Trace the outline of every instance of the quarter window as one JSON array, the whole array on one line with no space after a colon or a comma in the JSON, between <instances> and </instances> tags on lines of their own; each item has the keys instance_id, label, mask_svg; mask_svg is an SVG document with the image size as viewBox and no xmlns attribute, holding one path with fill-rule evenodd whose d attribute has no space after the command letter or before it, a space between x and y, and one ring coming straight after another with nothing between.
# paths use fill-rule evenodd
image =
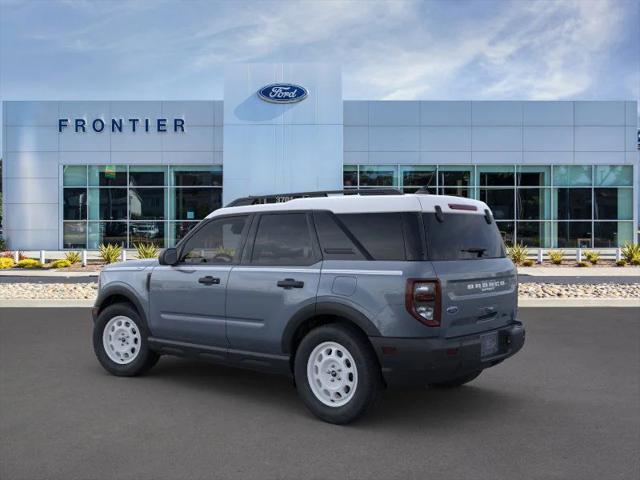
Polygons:
<instances>
[{"instance_id":1,"label":"quarter window","mask_svg":"<svg viewBox=\"0 0 640 480\"><path fill-rule=\"evenodd\" d=\"M398 213L372 213L370 214L341 214L336 216L361 244L374 260L407 260L402 223L402 215Z\"/></svg>"},{"instance_id":2,"label":"quarter window","mask_svg":"<svg viewBox=\"0 0 640 480\"><path fill-rule=\"evenodd\" d=\"M316 261L313 249L313 245L306 213L292 213L290 214L269 214L261 216L253 248L251 263L257 265L279 265L283 266L298 265L310 265Z\"/></svg>"},{"instance_id":3,"label":"quarter window","mask_svg":"<svg viewBox=\"0 0 640 480\"><path fill-rule=\"evenodd\" d=\"M184 263L191 264L231 264L237 261L241 244L242 234L247 222L247 216L237 216L212 220L205 225L190 238L187 241L182 251L182 258Z\"/></svg>"},{"instance_id":4,"label":"quarter window","mask_svg":"<svg viewBox=\"0 0 640 480\"><path fill-rule=\"evenodd\" d=\"M341 227L335 222L330 213L326 212L314 212L314 220L324 259L327 260L364 260L365 258L356 246Z\"/></svg>"}]
</instances>

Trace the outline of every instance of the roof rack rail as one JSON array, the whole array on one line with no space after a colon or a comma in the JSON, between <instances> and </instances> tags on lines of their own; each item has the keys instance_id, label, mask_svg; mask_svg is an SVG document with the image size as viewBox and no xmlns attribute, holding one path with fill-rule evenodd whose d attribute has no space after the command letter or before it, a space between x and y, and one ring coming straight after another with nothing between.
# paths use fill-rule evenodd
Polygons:
<instances>
[{"instance_id":1,"label":"roof rack rail","mask_svg":"<svg viewBox=\"0 0 640 480\"><path fill-rule=\"evenodd\" d=\"M404 195L401 191L395 188L353 188L349 189L316 191L274 194L242 197L232 201L226 207L248 206L251 205L271 203L280 203L299 198L327 197L331 195L341 194L346 195Z\"/></svg>"}]
</instances>

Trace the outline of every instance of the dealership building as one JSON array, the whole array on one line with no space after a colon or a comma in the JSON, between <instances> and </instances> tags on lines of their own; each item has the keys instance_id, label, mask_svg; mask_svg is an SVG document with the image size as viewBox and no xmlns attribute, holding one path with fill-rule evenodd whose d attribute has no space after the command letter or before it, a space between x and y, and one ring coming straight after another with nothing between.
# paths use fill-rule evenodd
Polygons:
<instances>
[{"instance_id":1,"label":"dealership building","mask_svg":"<svg viewBox=\"0 0 640 480\"><path fill-rule=\"evenodd\" d=\"M223 99L195 101L9 101L3 102L3 234L10 249L96 249L101 242L128 245L150 241L169 247L210 212L241 196L349 188L394 187L408 193L424 188L434 195L447 194L481 199L490 206L506 243L521 242L531 247L615 247L637 239L639 166L637 101L429 101L343 100L341 68L328 64L231 64L225 69Z\"/></svg>"}]
</instances>

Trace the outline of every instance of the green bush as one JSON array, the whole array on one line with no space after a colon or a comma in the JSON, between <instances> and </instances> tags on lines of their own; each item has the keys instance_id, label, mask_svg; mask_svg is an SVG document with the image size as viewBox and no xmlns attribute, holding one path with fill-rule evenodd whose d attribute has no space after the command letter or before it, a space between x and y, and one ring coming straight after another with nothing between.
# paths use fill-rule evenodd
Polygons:
<instances>
[{"instance_id":1,"label":"green bush","mask_svg":"<svg viewBox=\"0 0 640 480\"><path fill-rule=\"evenodd\" d=\"M66 259L59 259L57 260L56 260L50 264L50 268L58 269L59 268L67 268L71 266L72 264L73 263Z\"/></svg>"},{"instance_id":2,"label":"green bush","mask_svg":"<svg viewBox=\"0 0 640 480\"><path fill-rule=\"evenodd\" d=\"M527 258L528 254L528 250L524 244L519 243L512 246L513 247L508 247L507 251L508 257L512 260L515 265L521 265Z\"/></svg>"},{"instance_id":3,"label":"green bush","mask_svg":"<svg viewBox=\"0 0 640 480\"><path fill-rule=\"evenodd\" d=\"M524 267L530 267L534 265L534 261L530 259L527 259L523 261L522 264Z\"/></svg>"},{"instance_id":4,"label":"green bush","mask_svg":"<svg viewBox=\"0 0 640 480\"><path fill-rule=\"evenodd\" d=\"M157 258L159 253L159 248L153 243L147 244L149 243L140 243L138 244L134 244L137 252L137 257L140 259L144 259Z\"/></svg>"},{"instance_id":5,"label":"green bush","mask_svg":"<svg viewBox=\"0 0 640 480\"><path fill-rule=\"evenodd\" d=\"M577 262L577 267L588 267L591 265L586 261L581 261Z\"/></svg>"},{"instance_id":6,"label":"green bush","mask_svg":"<svg viewBox=\"0 0 640 480\"><path fill-rule=\"evenodd\" d=\"M627 265L627 264L626 260L622 259L620 259L615 262L618 267L623 267Z\"/></svg>"},{"instance_id":7,"label":"green bush","mask_svg":"<svg viewBox=\"0 0 640 480\"><path fill-rule=\"evenodd\" d=\"M37 268L41 268L43 267L42 263L38 260L30 258L26 258L26 259L21 260L15 265L19 268L33 269Z\"/></svg>"},{"instance_id":8,"label":"green bush","mask_svg":"<svg viewBox=\"0 0 640 480\"><path fill-rule=\"evenodd\" d=\"M0 258L0 269L6 269L13 268L15 264L13 259L8 257L4 257Z\"/></svg>"},{"instance_id":9,"label":"green bush","mask_svg":"<svg viewBox=\"0 0 640 480\"><path fill-rule=\"evenodd\" d=\"M628 264L636 265L640 264L640 244L632 243L628 242L622 247L621 252L623 257Z\"/></svg>"},{"instance_id":10,"label":"green bush","mask_svg":"<svg viewBox=\"0 0 640 480\"><path fill-rule=\"evenodd\" d=\"M107 264L114 263L118 261L121 255L122 247L118 245L114 244L101 244L99 247L99 254L103 261Z\"/></svg>"},{"instance_id":11,"label":"green bush","mask_svg":"<svg viewBox=\"0 0 640 480\"><path fill-rule=\"evenodd\" d=\"M553 251L549 251L548 254L549 257L551 262L555 265L561 265L564 257L564 251L560 250L555 250Z\"/></svg>"},{"instance_id":12,"label":"green bush","mask_svg":"<svg viewBox=\"0 0 640 480\"><path fill-rule=\"evenodd\" d=\"M79 252L71 251L72 252L67 252L65 256L65 259L71 264L79 263L81 260L81 255Z\"/></svg>"},{"instance_id":13,"label":"green bush","mask_svg":"<svg viewBox=\"0 0 640 480\"><path fill-rule=\"evenodd\" d=\"M6 243L4 239L2 238L0 238L0 251L2 251L6 250Z\"/></svg>"},{"instance_id":14,"label":"green bush","mask_svg":"<svg viewBox=\"0 0 640 480\"><path fill-rule=\"evenodd\" d=\"M594 265L598 263L600 256L600 252L592 251L586 251L584 255L587 261Z\"/></svg>"}]
</instances>

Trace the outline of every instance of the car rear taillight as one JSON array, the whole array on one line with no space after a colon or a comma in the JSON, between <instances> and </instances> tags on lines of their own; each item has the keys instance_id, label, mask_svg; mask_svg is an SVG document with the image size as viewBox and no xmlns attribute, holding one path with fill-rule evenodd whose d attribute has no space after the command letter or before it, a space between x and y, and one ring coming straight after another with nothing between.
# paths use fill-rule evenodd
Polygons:
<instances>
[{"instance_id":1,"label":"car rear taillight","mask_svg":"<svg viewBox=\"0 0 640 480\"><path fill-rule=\"evenodd\" d=\"M440 304L440 283L436 280L425 280L409 279L406 286L405 301L406 307L409 313L420 322L430 327L436 327L440 325Z\"/></svg>"}]
</instances>

